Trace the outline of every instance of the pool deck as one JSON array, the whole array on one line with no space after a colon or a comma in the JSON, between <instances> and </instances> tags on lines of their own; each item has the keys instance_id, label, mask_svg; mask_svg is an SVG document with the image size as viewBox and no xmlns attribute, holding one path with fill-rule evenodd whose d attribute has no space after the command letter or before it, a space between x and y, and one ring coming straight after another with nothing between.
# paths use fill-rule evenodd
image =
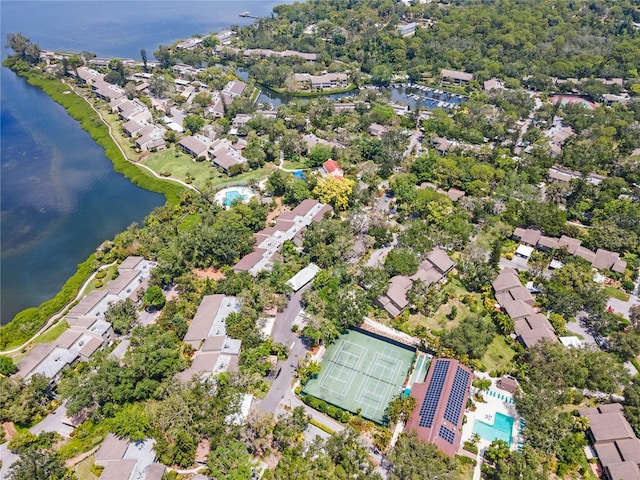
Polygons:
<instances>
[{"instance_id":1,"label":"pool deck","mask_svg":"<svg viewBox=\"0 0 640 480\"><path fill-rule=\"evenodd\" d=\"M463 425L462 436L462 441L461 445L466 441L470 440L473 434L473 427L476 420L493 425L496 413L501 413L512 417L515 419L512 432L511 450L516 450L523 440L520 434L520 416L517 414L512 394L497 388L496 383L497 379L491 378L481 372L474 372L477 378L490 378L492 382L491 386L488 390L494 392L495 396L488 394L486 390L482 394L485 401L483 402L474 401L476 407L475 411L466 410L467 422ZM477 445L480 452L482 452L489 446L491 442L481 438ZM471 397L479 391L473 387L471 389Z\"/></svg>"},{"instance_id":2,"label":"pool deck","mask_svg":"<svg viewBox=\"0 0 640 480\"><path fill-rule=\"evenodd\" d=\"M224 188L216 193L214 197L215 201L225 208L229 208L229 204L226 204L227 199L226 195L230 192L235 192L238 194L238 198L242 198L242 202L246 203L252 198L256 196L256 194L254 190L248 187L240 185L241 186L233 186Z\"/></svg>"}]
</instances>

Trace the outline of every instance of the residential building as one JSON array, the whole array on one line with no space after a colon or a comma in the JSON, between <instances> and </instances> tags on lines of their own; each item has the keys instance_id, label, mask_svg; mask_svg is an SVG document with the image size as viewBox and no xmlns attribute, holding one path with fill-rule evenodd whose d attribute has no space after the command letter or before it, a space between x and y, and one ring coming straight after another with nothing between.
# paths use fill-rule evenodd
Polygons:
<instances>
[{"instance_id":1,"label":"residential building","mask_svg":"<svg viewBox=\"0 0 640 480\"><path fill-rule=\"evenodd\" d=\"M203 298L183 340L194 348L195 352L192 363L189 368L177 374L177 378L181 383L186 383L195 375L214 376L224 371L237 370L241 345L241 341L230 338L226 335L226 319L231 313L240 313L241 303L236 297L218 295L208 295Z\"/></svg>"},{"instance_id":2,"label":"residential building","mask_svg":"<svg viewBox=\"0 0 640 480\"><path fill-rule=\"evenodd\" d=\"M238 114L233 118L232 123L232 128L237 129L244 128L247 124L253 117L252 115L244 114Z\"/></svg>"},{"instance_id":3,"label":"residential building","mask_svg":"<svg viewBox=\"0 0 640 480\"><path fill-rule=\"evenodd\" d=\"M311 223L322 220L326 214L331 211L331 207L311 199L306 199L291 211L282 213L276 220L275 225L268 227L254 234L254 250L241 259L234 267L234 271L247 271L254 276L262 270L269 270L272 266L274 258L285 241L290 240L301 245L302 233Z\"/></svg>"},{"instance_id":4,"label":"residential building","mask_svg":"<svg viewBox=\"0 0 640 480\"><path fill-rule=\"evenodd\" d=\"M443 250L437 247L428 253L426 258L420 265L417 272L411 276L403 276L399 275L390 279L389 283L389 287L386 294L377 298L375 303L392 317L399 315L409 304L407 297L408 292L416 280L421 280L427 287L445 279L447 274L454 269L455 264Z\"/></svg>"},{"instance_id":5,"label":"residential building","mask_svg":"<svg viewBox=\"0 0 640 480\"><path fill-rule=\"evenodd\" d=\"M418 24L414 22L411 22L411 23L400 25L397 28L399 34L403 37L409 37L415 35L416 29L418 28Z\"/></svg>"},{"instance_id":6,"label":"residential building","mask_svg":"<svg viewBox=\"0 0 640 480\"><path fill-rule=\"evenodd\" d=\"M207 157L209 148L212 142L205 136L196 134L197 135L190 135L183 138L178 143L184 151L195 158L202 157Z\"/></svg>"},{"instance_id":7,"label":"residential building","mask_svg":"<svg viewBox=\"0 0 640 480\"><path fill-rule=\"evenodd\" d=\"M376 123L372 123L369 127L369 133L371 136L380 137L385 133L388 132L388 127Z\"/></svg>"},{"instance_id":8,"label":"residential building","mask_svg":"<svg viewBox=\"0 0 640 480\"><path fill-rule=\"evenodd\" d=\"M136 442L117 437L112 433L108 433L96 454L94 463L104 468L100 476L100 480L161 480L166 471L166 466L155 462L156 456L154 450L155 442L152 438Z\"/></svg>"},{"instance_id":9,"label":"residential building","mask_svg":"<svg viewBox=\"0 0 640 480\"><path fill-rule=\"evenodd\" d=\"M587 408L578 410L581 415L589 420L589 427L587 431L587 437L600 462L603 472L602 479L607 480L640 480L640 439L638 439L623 413L623 408L621 404L614 403L600 406L596 408Z\"/></svg>"},{"instance_id":10,"label":"residential building","mask_svg":"<svg viewBox=\"0 0 640 480\"><path fill-rule=\"evenodd\" d=\"M329 175L338 178L344 178L344 172L338 163L338 162L332 159L330 159L323 163L321 168L321 172L324 176Z\"/></svg>"},{"instance_id":11,"label":"residential building","mask_svg":"<svg viewBox=\"0 0 640 480\"><path fill-rule=\"evenodd\" d=\"M241 154L242 146L233 144L227 139L218 139L211 143L210 148L210 157L211 155L213 165L224 170L228 174L232 166L242 164L247 162L247 159Z\"/></svg>"},{"instance_id":12,"label":"residential building","mask_svg":"<svg viewBox=\"0 0 640 480\"><path fill-rule=\"evenodd\" d=\"M546 317L534 309L535 301L528 289L523 286L516 271L512 269L502 269L492 284L494 291L495 297L499 305L514 322L515 333L522 344L528 348L544 341L555 343L557 339L552 326Z\"/></svg>"},{"instance_id":13,"label":"residential building","mask_svg":"<svg viewBox=\"0 0 640 480\"><path fill-rule=\"evenodd\" d=\"M604 249L598 249L595 253L581 245L581 240L563 235L559 239L542 235L539 230L531 229L526 229L517 227L512 234L512 239L519 242L529 247L534 247L539 250L548 251L553 249L566 248L567 252L573 255L578 256L589 262L595 268L601 270L610 270L617 273L624 273L627 266L627 262L620 258L618 253L609 251ZM517 251L515 255L522 256Z\"/></svg>"},{"instance_id":14,"label":"residential building","mask_svg":"<svg viewBox=\"0 0 640 480\"><path fill-rule=\"evenodd\" d=\"M95 290L88 294L66 314L65 318L70 328L53 342L37 345L19 362L17 375L27 379L37 373L56 381L64 366L71 365L78 361L87 361L98 349L108 346L116 338L111 324L104 319L104 313L111 303L130 298L136 298L140 290L145 291L151 269L157 265L140 257L133 257L126 258L118 268L118 278L109 282L102 290Z\"/></svg>"},{"instance_id":15,"label":"residential building","mask_svg":"<svg viewBox=\"0 0 640 480\"><path fill-rule=\"evenodd\" d=\"M485 91L488 91L496 89L504 89L504 84L499 80L495 78L492 78L484 82L483 87Z\"/></svg>"},{"instance_id":16,"label":"residential building","mask_svg":"<svg viewBox=\"0 0 640 480\"><path fill-rule=\"evenodd\" d=\"M443 81L460 85L466 84L473 79L473 75L469 73L458 71L443 69L441 72L441 77Z\"/></svg>"},{"instance_id":17,"label":"residential building","mask_svg":"<svg viewBox=\"0 0 640 480\"><path fill-rule=\"evenodd\" d=\"M176 47L179 51L180 49L187 50L192 50L194 49L204 41L204 39L202 38L189 38L177 44Z\"/></svg>"},{"instance_id":18,"label":"residential building","mask_svg":"<svg viewBox=\"0 0 640 480\"><path fill-rule=\"evenodd\" d=\"M223 92L229 94L233 98L241 96L245 91L247 87L247 84L239 80L235 80L228 83L224 86Z\"/></svg>"},{"instance_id":19,"label":"residential building","mask_svg":"<svg viewBox=\"0 0 640 480\"><path fill-rule=\"evenodd\" d=\"M406 425L406 431L415 430L420 440L434 444L445 454L451 457L455 455L460 445L463 420L470 387L473 379L473 372L455 359L435 358L431 362L425 383L415 383L411 390L411 396L415 398L417 402L416 407L412 412Z\"/></svg>"}]
</instances>

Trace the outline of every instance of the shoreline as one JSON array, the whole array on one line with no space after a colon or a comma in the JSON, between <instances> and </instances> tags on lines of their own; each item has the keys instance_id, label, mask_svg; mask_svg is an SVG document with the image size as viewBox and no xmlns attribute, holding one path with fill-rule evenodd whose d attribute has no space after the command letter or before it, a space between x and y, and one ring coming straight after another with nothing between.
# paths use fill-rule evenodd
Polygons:
<instances>
[{"instance_id":1,"label":"shoreline","mask_svg":"<svg viewBox=\"0 0 640 480\"><path fill-rule=\"evenodd\" d=\"M164 195L166 204L176 204L187 188L172 181L157 178L155 174L128 159L111 136L109 126L103 120L90 102L76 92L71 86L56 78L47 78L33 70L21 71L15 70L7 59L2 64L31 85L39 88L52 100L62 106L70 117L79 122L82 129L88 133L93 140L104 149L106 158L110 160L115 171L121 174L135 185L146 190ZM92 253L86 260L79 264L74 274L69 277L57 294L37 306L27 308L19 312L7 323L0 326L0 354L25 344L45 326L51 317L63 311L79 292L82 284L97 270L95 253Z\"/></svg>"}]
</instances>

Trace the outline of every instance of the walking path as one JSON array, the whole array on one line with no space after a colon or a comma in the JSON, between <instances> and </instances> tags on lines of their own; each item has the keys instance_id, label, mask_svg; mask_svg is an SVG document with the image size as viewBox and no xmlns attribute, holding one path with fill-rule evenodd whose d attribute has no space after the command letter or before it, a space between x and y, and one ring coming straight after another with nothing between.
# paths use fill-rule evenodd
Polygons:
<instances>
[{"instance_id":1,"label":"walking path","mask_svg":"<svg viewBox=\"0 0 640 480\"><path fill-rule=\"evenodd\" d=\"M80 289L77 295L70 301L66 304L46 322L44 326L29 339L21 345L8 350L0 351L0 354L5 355L15 353L19 351L35 339L35 338L44 333L60 319L67 308L74 302L80 299L84 294L85 289L87 288L90 282L94 279L96 274L100 271L116 264L116 262L112 262L112 263L99 267L85 282Z\"/></svg>"},{"instance_id":2,"label":"walking path","mask_svg":"<svg viewBox=\"0 0 640 480\"><path fill-rule=\"evenodd\" d=\"M64 82L75 94L84 99L97 114L102 122L107 126L109 135L125 159L129 162L144 169L145 169L155 177L161 180L170 181L177 183L187 188L197 192L201 192L198 188L179 179L166 177L162 177L149 167L143 164L138 163L130 159L113 134L111 125L106 121L99 110L95 108L92 102L83 95L77 92L71 84Z\"/></svg>"}]
</instances>

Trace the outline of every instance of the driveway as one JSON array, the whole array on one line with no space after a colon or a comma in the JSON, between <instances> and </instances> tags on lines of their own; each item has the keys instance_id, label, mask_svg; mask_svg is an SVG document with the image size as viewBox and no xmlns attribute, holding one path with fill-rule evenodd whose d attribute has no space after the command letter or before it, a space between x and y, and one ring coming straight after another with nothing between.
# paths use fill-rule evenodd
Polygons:
<instances>
[{"instance_id":1,"label":"driveway","mask_svg":"<svg viewBox=\"0 0 640 480\"><path fill-rule=\"evenodd\" d=\"M629 319L629 311L631 306L640 304L639 303L638 297L632 294L627 302L613 298L609 298L607 302L607 306L613 309L614 313L622 315L627 319Z\"/></svg>"},{"instance_id":2,"label":"driveway","mask_svg":"<svg viewBox=\"0 0 640 480\"><path fill-rule=\"evenodd\" d=\"M68 439L73 431L73 427L65 424L63 422L67 415L66 407L62 405L48 415L39 423L29 429L31 433L37 435L43 432L56 432ZM0 480L4 480L9 478L9 471L11 466L20 457L7 449L7 441L0 446L0 457L2 465L0 467Z\"/></svg>"},{"instance_id":3,"label":"driveway","mask_svg":"<svg viewBox=\"0 0 640 480\"><path fill-rule=\"evenodd\" d=\"M9 479L9 471L12 464L18 460L19 456L8 450L7 445L8 441L0 445L0 457L1 461L0 472L0 480Z\"/></svg>"},{"instance_id":4,"label":"driveway","mask_svg":"<svg viewBox=\"0 0 640 480\"><path fill-rule=\"evenodd\" d=\"M530 269L527 265L527 260L520 257L514 255L512 259L510 260L506 258L502 257L500 258L499 265L500 269L510 268L519 271L527 271Z\"/></svg>"},{"instance_id":5,"label":"driveway","mask_svg":"<svg viewBox=\"0 0 640 480\"><path fill-rule=\"evenodd\" d=\"M72 431L73 433L74 428L64 423L67 416L66 406L63 404L47 416L40 422L31 428L30 429L31 433L37 435L43 432L56 432L65 437L70 438Z\"/></svg>"},{"instance_id":6,"label":"driveway","mask_svg":"<svg viewBox=\"0 0 640 480\"><path fill-rule=\"evenodd\" d=\"M585 344L597 345L594 337L592 333L588 330L586 322L588 318L588 313L582 311L577 314L576 318L571 321L566 323L566 326L569 331L578 336L582 337Z\"/></svg>"}]
</instances>

